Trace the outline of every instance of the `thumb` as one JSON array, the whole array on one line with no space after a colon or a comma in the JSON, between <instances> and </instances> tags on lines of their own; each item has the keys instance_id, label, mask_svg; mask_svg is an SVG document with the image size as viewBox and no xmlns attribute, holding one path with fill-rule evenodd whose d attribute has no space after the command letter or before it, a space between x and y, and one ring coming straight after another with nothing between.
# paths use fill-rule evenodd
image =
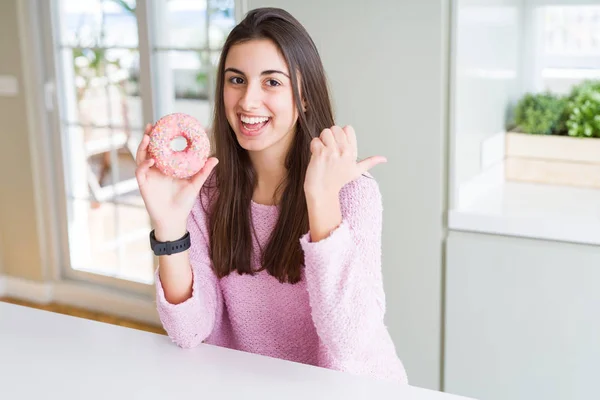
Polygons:
<instances>
[{"instance_id":1,"label":"thumb","mask_svg":"<svg viewBox=\"0 0 600 400\"><path fill-rule=\"evenodd\" d=\"M147 174L150 168L154 165L155 161L155 159L151 158L144 161L140 164L136 170L135 174L138 182L138 186L140 187L144 186L147 180Z\"/></svg>"},{"instance_id":2,"label":"thumb","mask_svg":"<svg viewBox=\"0 0 600 400\"><path fill-rule=\"evenodd\" d=\"M192 186L194 191L197 192L199 191L210 174L214 168L218 164L218 160L214 157L210 157L205 163L201 170L191 179Z\"/></svg>"},{"instance_id":3,"label":"thumb","mask_svg":"<svg viewBox=\"0 0 600 400\"><path fill-rule=\"evenodd\" d=\"M373 156L365 159L357 163L358 169L360 174L362 174L366 172L370 169L379 164L387 162L386 158L382 156Z\"/></svg>"}]
</instances>

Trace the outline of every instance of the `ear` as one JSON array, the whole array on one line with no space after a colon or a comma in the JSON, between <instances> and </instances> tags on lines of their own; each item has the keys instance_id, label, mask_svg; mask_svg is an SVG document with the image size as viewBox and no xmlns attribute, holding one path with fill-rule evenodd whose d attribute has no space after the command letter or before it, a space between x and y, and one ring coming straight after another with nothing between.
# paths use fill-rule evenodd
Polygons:
<instances>
[{"instance_id":1,"label":"ear","mask_svg":"<svg viewBox=\"0 0 600 400\"><path fill-rule=\"evenodd\" d=\"M307 110L306 100L304 98L302 101L302 109L305 114Z\"/></svg>"}]
</instances>

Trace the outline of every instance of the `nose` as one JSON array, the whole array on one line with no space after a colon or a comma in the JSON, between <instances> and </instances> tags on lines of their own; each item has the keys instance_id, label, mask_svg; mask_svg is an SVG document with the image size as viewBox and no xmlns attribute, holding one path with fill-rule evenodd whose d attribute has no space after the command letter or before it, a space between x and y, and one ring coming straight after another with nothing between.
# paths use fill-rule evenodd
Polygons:
<instances>
[{"instance_id":1,"label":"nose","mask_svg":"<svg viewBox=\"0 0 600 400\"><path fill-rule=\"evenodd\" d=\"M240 100L239 105L242 110L249 111L257 109L260 107L262 100L262 92L259 84L256 84L250 81L246 86L245 90Z\"/></svg>"}]
</instances>

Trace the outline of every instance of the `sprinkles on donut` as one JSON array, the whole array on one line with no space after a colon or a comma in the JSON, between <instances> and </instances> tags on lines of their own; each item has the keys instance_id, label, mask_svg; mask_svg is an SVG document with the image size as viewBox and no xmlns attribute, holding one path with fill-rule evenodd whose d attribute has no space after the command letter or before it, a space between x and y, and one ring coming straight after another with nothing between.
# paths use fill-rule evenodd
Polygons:
<instances>
[{"instance_id":1,"label":"sprinkles on donut","mask_svg":"<svg viewBox=\"0 0 600 400\"><path fill-rule=\"evenodd\" d=\"M163 174L176 178L184 179L193 176L203 167L210 153L210 141L204 128L194 117L183 113L174 113L162 117L155 124L149 134L150 140L148 147L148 154L155 159L155 165ZM176 137L183 137L187 143L185 149L178 151L172 148L171 143Z\"/></svg>"}]
</instances>

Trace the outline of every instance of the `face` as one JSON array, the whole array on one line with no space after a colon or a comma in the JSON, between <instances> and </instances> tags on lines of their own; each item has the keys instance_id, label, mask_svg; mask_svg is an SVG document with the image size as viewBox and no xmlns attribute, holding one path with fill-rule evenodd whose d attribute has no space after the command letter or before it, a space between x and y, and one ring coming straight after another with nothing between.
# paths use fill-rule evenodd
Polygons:
<instances>
[{"instance_id":1,"label":"face","mask_svg":"<svg viewBox=\"0 0 600 400\"><path fill-rule=\"evenodd\" d=\"M225 63L224 90L224 105L228 121L232 128L241 147L251 152L262 152L266 151L284 154L288 149L295 130L295 126L298 116L294 102L289 69L277 46L271 40L253 40L232 46L227 55Z\"/></svg>"}]
</instances>

